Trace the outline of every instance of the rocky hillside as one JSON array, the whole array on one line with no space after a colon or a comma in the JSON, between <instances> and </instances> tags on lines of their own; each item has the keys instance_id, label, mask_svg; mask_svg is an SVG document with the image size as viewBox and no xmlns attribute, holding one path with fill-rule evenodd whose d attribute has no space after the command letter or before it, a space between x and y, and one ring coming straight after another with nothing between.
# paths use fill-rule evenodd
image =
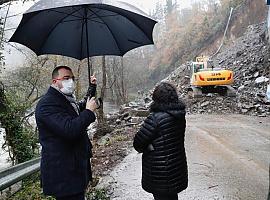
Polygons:
<instances>
[{"instance_id":1,"label":"rocky hillside","mask_svg":"<svg viewBox=\"0 0 270 200\"><path fill-rule=\"evenodd\" d=\"M231 41L235 41L235 40L243 35L249 25L258 24L266 20L268 11L268 7L266 5L265 0L244 0L242 4L233 10L227 33L227 39ZM223 32L226 28L224 26L224 30L216 34L209 40L207 45L204 46L201 50L199 54L203 54L206 55L213 54L218 48L223 38Z\"/></svg>"},{"instance_id":2,"label":"rocky hillside","mask_svg":"<svg viewBox=\"0 0 270 200\"><path fill-rule=\"evenodd\" d=\"M188 68L189 62L181 66L176 70L167 78L164 80L172 82L176 85L181 95L184 99L188 107L189 113L238 113L262 116L270 115L270 101L267 99L266 94L267 84L269 84L270 70L270 48L265 37L266 23L262 23L257 25L252 25L248 27L246 32L243 37L238 38L234 43L223 48L223 49L214 59L220 67L230 69L234 71L235 82L233 86L237 91L237 97L224 97L217 94L208 94L202 98L192 99L188 98L187 93L187 88L189 84L189 73Z\"/></svg>"},{"instance_id":3,"label":"rocky hillside","mask_svg":"<svg viewBox=\"0 0 270 200\"><path fill-rule=\"evenodd\" d=\"M234 71L235 82L233 86L237 92L237 97L227 97L216 94L207 94L200 98L190 98L187 94L187 89L189 86L189 72L188 67L191 63L185 63L178 68L165 79L162 81L168 81L174 83L177 87L180 95L184 100L187 105L187 109L189 113L237 113L261 116L270 116L270 102L266 96L267 84L269 84L270 72L270 48L265 37L266 26L265 22L257 25L252 25L248 27L245 34L230 45L224 46L221 51L214 59L220 67L230 69ZM151 95L144 95L144 100L148 101Z\"/></svg>"}]
</instances>

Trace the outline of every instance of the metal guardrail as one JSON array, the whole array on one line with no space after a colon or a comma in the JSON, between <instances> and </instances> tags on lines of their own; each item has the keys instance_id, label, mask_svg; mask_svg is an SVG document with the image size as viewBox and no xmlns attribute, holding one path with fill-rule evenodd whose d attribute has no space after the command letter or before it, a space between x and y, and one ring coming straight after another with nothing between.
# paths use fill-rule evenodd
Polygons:
<instances>
[{"instance_id":1,"label":"metal guardrail","mask_svg":"<svg viewBox=\"0 0 270 200\"><path fill-rule=\"evenodd\" d=\"M16 165L0 171L0 191L2 191L7 188L11 186L29 176L38 171L39 171L40 167L40 157L17 165Z\"/></svg>"}]
</instances>

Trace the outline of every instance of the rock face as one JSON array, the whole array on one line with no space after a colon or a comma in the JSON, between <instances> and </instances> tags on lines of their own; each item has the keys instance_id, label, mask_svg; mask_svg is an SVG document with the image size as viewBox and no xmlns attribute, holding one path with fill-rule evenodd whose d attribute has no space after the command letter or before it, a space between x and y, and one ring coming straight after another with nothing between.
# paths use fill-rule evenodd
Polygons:
<instances>
[{"instance_id":1,"label":"rock face","mask_svg":"<svg viewBox=\"0 0 270 200\"><path fill-rule=\"evenodd\" d=\"M245 34L227 46L224 46L220 53L213 58L215 65L219 67L232 70L234 73L234 82L233 87L237 92L237 97L231 97L221 96L217 94L207 94L200 98L190 98L187 94L187 89L189 86L189 70L190 62L185 63L178 68L165 79L162 81L168 81L175 84L179 92L179 94L186 104L188 113L237 113L261 116L270 116L270 102L267 98L266 93L268 84L270 84L269 77L270 79L270 48L265 36L266 36L266 23L249 26ZM151 99L150 94L148 96L144 94L143 99Z\"/></svg>"}]
</instances>

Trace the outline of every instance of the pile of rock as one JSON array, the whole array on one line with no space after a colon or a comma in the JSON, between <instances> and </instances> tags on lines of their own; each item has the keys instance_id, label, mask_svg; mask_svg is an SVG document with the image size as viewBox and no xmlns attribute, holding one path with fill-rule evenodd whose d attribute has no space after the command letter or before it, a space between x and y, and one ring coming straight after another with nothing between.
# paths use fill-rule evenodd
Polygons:
<instances>
[{"instance_id":1,"label":"pile of rock","mask_svg":"<svg viewBox=\"0 0 270 200\"><path fill-rule=\"evenodd\" d=\"M263 23L261 24L249 26L244 36L239 38L223 48L221 52L213 59L216 66L232 70L234 73L234 88L237 92L237 96L235 97L220 96L219 94L207 94L200 98L191 98L188 94L188 88L190 85L190 76L189 68L192 62L188 62L182 65L169 75L166 79L162 80L174 83L176 86L180 96L183 99L187 106L187 112L192 114L213 113L237 113L260 116L270 116L270 100L266 97L267 86L270 82L270 47L265 38L266 25ZM136 123L131 116L144 117L148 115L148 109L151 102L151 97L150 93L140 93L139 97L136 101L123 106L114 120L119 124L124 121L132 123Z\"/></svg>"},{"instance_id":2,"label":"pile of rock","mask_svg":"<svg viewBox=\"0 0 270 200\"><path fill-rule=\"evenodd\" d=\"M186 63L182 65L163 81L167 81L172 82L176 85L181 97L183 98L187 105L187 109L189 113L238 113L261 116L270 116L270 102L266 96L267 85L270 84L269 78L270 76L270 48L265 37L265 25L263 22L262 24L254 25L248 27L247 31L243 37L239 38L228 46L227 46L214 58L215 64L222 68L231 69L234 73L235 82L233 86L237 92L237 97L226 97L215 94L208 94L200 98L189 98L187 94L187 89L189 86L189 69L190 63Z\"/></svg>"},{"instance_id":3,"label":"pile of rock","mask_svg":"<svg viewBox=\"0 0 270 200\"><path fill-rule=\"evenodd\" d=\"M150 101L148 100L145 101L141 99L137 99L136 101L125 104L120 107L119 112L112 113L108 114L107 118L110 125L115 127L118 126L134 126L138 125L142 123L143 119L149 115L149 109L148 109Z\"/></svg>"},{"instance_id":4,"label":"pile of rock","mask_svg":"<svg viewBox=\"0 0 270 200\"><path fill-rule=\"evenodd\" d=\"M237 106L241 113L254 114L261 116L265 116L270 114L270 102L266 96L267 85L269 84L270 70L270 48L265 39L265 35L266 31L264 23L257 25L249 26L245 35L237 40L237 41L224 51L217 56L217 60L218 60L220 64L227 66L235 72L235 82L234 86L238 91L237 102Z\"/></svg>"},{"instance_id":5,"label":"pile of rock","mask_svg":"<svg viewBox=\"0 0 270 200\"><path fill-rule=\"evenodd\" d=\"M233 86L237 92L237 97L231 97L221 96L217 94L209 94L205 95L201 98L190 98L188 95L188 90L190 79L189 73L190 61L182 65L169 75L166 79L162 80L174 83L178 89L180 97L182 98L187 105L187 109L188 113L237 113L261 116L270 116L270 102L266 96L267 85L270 83L269 79L270 75L270 48L265 37L265 23L249 26L246 33L235 41L226 47L214 58L215 64L222 68L231 69L234 73L235 82ZM151 97L150 92L147 94L141 94L141 98L138 102L141 108L148 108Z\"/></svg>"}]
</instances>

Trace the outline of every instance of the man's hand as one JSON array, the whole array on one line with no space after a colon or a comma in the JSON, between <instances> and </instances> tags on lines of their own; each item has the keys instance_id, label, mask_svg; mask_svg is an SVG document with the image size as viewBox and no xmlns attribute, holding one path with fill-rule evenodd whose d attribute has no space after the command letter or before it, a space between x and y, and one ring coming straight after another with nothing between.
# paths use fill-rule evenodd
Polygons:
<instances>
[{"instance_id":1,"label":"man's hand","mask_svg":"<svg viewBox=\"0 0 270 200\"><path fill-rule=\"evenodd\" d=\"M97 108L97 103L96 105L95 97L90 98L92 99L88 98L87 100L86 107L86 109L90 110L94 112Z\"/></svg>"},{"instance_id":2,"label":"man's hand","mask_svg":"<svg viewBox=\"0 0 270 200\"><path fill-rule=\"evenodd\" d=\"M97 84L97 80L95 76L95 72L90 78L90 83L96 85Z\"/></svg>"}]
</instances>

